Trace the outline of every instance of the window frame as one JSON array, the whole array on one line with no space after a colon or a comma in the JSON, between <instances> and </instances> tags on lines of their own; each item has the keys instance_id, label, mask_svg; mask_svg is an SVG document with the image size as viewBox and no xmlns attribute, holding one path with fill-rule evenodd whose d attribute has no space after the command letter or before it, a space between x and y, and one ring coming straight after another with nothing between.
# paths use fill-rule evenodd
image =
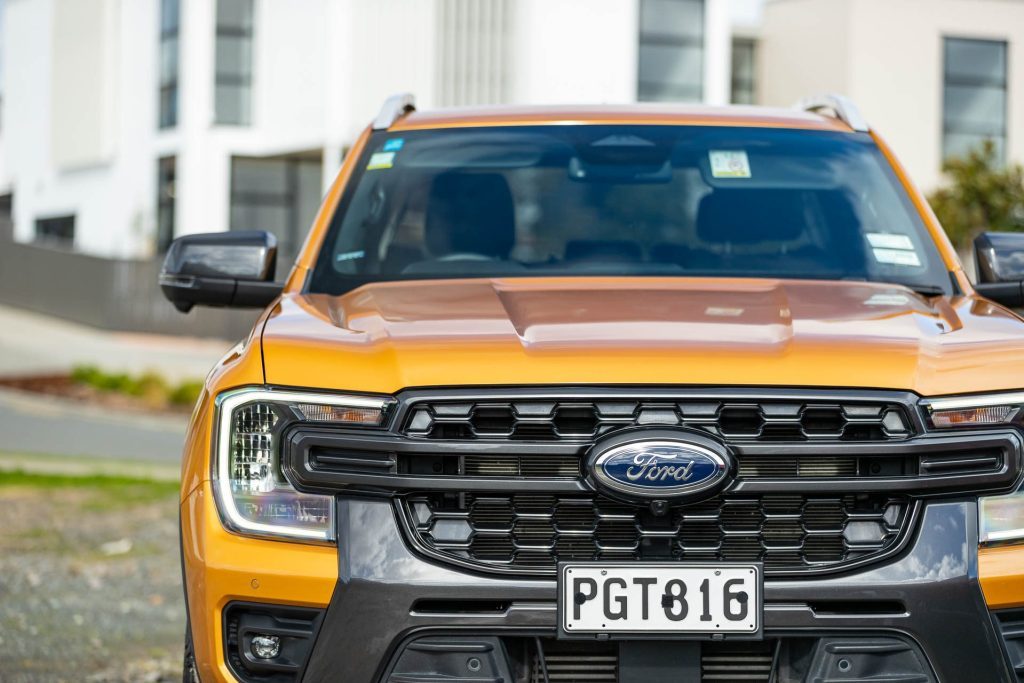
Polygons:
<instances>
[{"instance_id":1,"label":"window frame","mask_svg":"<svg viewBox=\"0 0 1024 683\"><path fill-rule=\"evenodd\" d=\"M700 5L700 37L685 36L665 31L650 32L643 29L643 20L644 6L647 0L639 0L637 7L637 42L636 91L637 101L672 101L699 102L703 101L706 88L704 70L706 66L706 21L707 11L706 0L676 0L674 1ZM678 86L662 81L644 80L642 72L642 61L641 54L645 46L652 46L682 48L697 48L700 53L699 81L696 85L696 96L672 94L668 97L653 97L645 93L645 89L654 86L664 91L667 85L671 85L671 90L678 91Z\"/></svg>"},{"instance_id":2,"label":"window frame","mask_svg":"<svg viewBox=\"0 0 1024 683\"><path fill-rule=\"evenodd\" d=\"M256 4L254 0L232 0L248 4L249 21L247 26L222 24L218 11L222 0L217 0L215 8L214 77L214 121L216 125L246 127L252 125L253 79L256 13ZM223 37L248 42L248 63L237 73L224 73L217 57L219 43ZM228 119L217 106L217 96L222 86L244 90L244 103L237 119Z\"/></svg>"},{"instance_id":3,"label":"window frame","mask_svg":"<svg viewBox=\"0 0 1024 683\"><path fill-rule=\"evenodd\" d=\"M160 254L165 253L176 235L176 216L177 156L169 155L157 158L157 200L156 223L156 251ZM170 169L169 180L165 173L168 167ZM172 189L167 191L168 184Z\"/></svg>"},{"instance_id":4,"label":"window frame","mask_svg":"<svg viewBox=\"0 0 1024 683\"><path fill-rule=\"evenodd\" d=\"M997 138L990 137L985 139L996 140L999 164L1005 164L1009 142L1009 121L1010 49L1010 41L1004 37L969 36L960 34L943 34L942 39L942 55L941 68L942 88L941 92L942 104L940 158L944 161L955 157L947 151L947 140L950 135L964 134L963 130L952 128L947 118L946 96L948 87L977 88L1001 88L1003 95L1003 106L1001 110L1001 135ZM952 42L983 44L1002 46L1002 82L982 81L961 76L950 79L948 53L948 46ZM967 131L967 134L978 136L983 134Z\"/></svg>"},{"instance_id":5,"label":"window frame","mask_svg":"<svg viewBox=\"0 0 1024 683\"><path fill-rule=\"evenodd\" d=\"M180 91L179 83L180 79L181 29L181 0L160 0L159 11L158 93L157 122L159 130L166 130L175 128L178 124L180 103L179 101ZM169 46L173 42L175 46L173 77L165 81L164 64ZM174 22L172 26L167 26L164 22L167 12L167 8L173 4L174 11ZM170 112L166 119L164 105L167 96L172 103Z\"/></svg>"},{"instance_id":6,"label":"window frame","mask_svg":"<svg viewBox=\"0 0 1024 683\"><path fill-rule=\"evenodd\" d=\"M37 217L34 222L33 244L45 247L71 250L75 249L76 225L76 213L49 215ZM55 225L70 224L70 236L50 234L44 234L50 224Z\"/></svg>"}]
</instances>

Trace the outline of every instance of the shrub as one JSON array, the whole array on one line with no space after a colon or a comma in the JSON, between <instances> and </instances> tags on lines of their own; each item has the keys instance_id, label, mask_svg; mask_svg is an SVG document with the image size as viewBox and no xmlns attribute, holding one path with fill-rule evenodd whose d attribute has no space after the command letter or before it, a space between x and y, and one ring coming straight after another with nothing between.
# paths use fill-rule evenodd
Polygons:
<instances>
[{"instance_id":1,"label":"shrub","mask_svg":"<svg viewBox=\"0 0 1024 683\"><path fill-rule=\"evenodd\" d=\"M175 405L186 406L190 406L196 403L202 391L204 385L202 381L187 381L181 383L171 391L169 398L170 402Z\"/></svg>"},{"instance_id":2,"label":"shrub","mask_svg":"<svg viewBox=\"0 0 1024 683\"><path fill-rule=\"evenodd\" d=\"M962 158L949 158L943 165L943 170L950 183L929 195L929 202L950 238L959 247L967 247L978 233L985 231L1024 231L1024 167L1018 164L1003 166L999 162L994 144L989 140Z\"/></svg>"}]
</instances>

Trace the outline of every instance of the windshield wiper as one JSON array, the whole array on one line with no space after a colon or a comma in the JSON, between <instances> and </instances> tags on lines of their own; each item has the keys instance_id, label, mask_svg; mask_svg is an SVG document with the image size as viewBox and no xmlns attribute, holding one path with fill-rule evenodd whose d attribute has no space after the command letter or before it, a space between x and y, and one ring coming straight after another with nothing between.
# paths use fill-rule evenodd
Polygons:
<instances>
[{"instance_id":1,"label":"windshield wiper","mask_svg":"<svg viewBox=\"0 0 1024 683\"><path fill-rule=\"evenodd\" d=\"M891 282L893 284L905 287L920 295L928 297L937 296L941 296L947 294L946 290L940 286L928 284L915 284L899 282Z\"/></svg>"}]
</instances>

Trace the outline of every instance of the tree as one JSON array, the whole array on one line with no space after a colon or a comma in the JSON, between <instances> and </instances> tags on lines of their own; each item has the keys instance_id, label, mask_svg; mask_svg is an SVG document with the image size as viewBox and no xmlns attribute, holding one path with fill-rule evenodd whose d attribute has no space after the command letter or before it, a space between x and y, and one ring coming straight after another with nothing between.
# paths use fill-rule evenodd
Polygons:
<instances>
[{"instance_id":1,"label":"tree","mask_svg":"<svg viewBox=\"0 0 1024 683\"><path fill-rule=\"evenodd\" d=\"M987 139L980 147L974 149L965 157L954 157L944 161L943 170L949 180L948 184L929 195L930 204L954 244L961 247L967 246L978 233L985 231L1024 231L1024 167L1018 164L1004 166L999 163L994 143Z\"/></svg>"}]
</instances>

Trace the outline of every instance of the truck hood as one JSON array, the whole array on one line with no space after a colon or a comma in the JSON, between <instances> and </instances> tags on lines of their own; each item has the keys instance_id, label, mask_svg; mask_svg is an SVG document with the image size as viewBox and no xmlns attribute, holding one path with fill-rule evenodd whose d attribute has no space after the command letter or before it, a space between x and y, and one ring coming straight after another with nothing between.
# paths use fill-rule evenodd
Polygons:
<instances>
[{"instance_id":1,"label":"truck hood","mask_svg":"<svg viewBox=\"0 0 1024 683\"><path fill-rule=\"evenodd\" d=\"M845 387L910 390L925 396L1024 388L1024 321L1001 307L975 297L922 297L900 286L866 283L780 280L561 278L394 282L367 285L344 295L285 294L269 315L262 336L266 381L271 384L340 390L391 393L409 387L484 385L683 384L697 385Z\"/></svg>"}]
</instances>

